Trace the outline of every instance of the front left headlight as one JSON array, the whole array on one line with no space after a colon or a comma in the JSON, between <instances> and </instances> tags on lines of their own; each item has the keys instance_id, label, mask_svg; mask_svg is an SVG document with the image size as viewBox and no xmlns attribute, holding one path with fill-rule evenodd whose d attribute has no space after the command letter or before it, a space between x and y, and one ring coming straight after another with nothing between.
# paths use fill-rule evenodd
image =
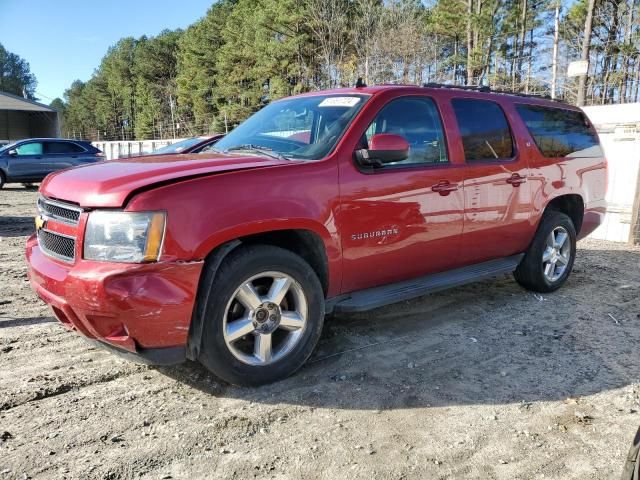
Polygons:
<instances>
[{"instance_id":1,"label":"front left headlight","mask_svg":"<svg viewBox=\"0 0 640 480\"><path fill-rule=\"evenodd\" d=\"M158 260L163 240L165 228L165 214L161 212L138 212L104 211L97 210L90 213L86 228L84 240L84 259L129 263L138 263Z\"/></svg>"}]
</instances>

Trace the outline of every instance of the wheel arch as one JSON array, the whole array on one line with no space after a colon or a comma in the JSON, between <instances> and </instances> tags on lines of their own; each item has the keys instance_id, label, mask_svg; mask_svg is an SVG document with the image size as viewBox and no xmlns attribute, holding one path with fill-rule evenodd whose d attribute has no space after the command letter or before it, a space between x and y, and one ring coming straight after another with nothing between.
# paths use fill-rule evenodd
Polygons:
<instances>
[{"instance_id":1,"label":"wheel arch","mask_svg":"<svg viewBox=\"0 0 640 480\"><path fill-rule=\"evenodd\" d=\"M277 246L297 254L307 262L318 276L323 289L323 293L326 299L329 291L329 263L325 245L321 237L316 232L306 229L278 229L248 234L225 242L213 248L205 257L205 263L198 286L196 301L191 320L187 344L187 357L193 360L197 359L200 352L204 317L204 309L208 299L209 292L207 288L214 279L222 263L229 254L242 246L260 244Z\"/></svg>"},{"instance_id":2,"label":"wheel arch","mask_svg":"<svg viewBox=\"0 0 640 480\"><path fill-rule=\"evenodd\" d=\"M574 193L570 193L568 194L563 194L555 197L548 202L545 208L545 212L549 210L559 211L570 217L574 225L577 236L580 232L584 218L585 206L584 201L581 195Z\"/></svg>"}]
</instances>

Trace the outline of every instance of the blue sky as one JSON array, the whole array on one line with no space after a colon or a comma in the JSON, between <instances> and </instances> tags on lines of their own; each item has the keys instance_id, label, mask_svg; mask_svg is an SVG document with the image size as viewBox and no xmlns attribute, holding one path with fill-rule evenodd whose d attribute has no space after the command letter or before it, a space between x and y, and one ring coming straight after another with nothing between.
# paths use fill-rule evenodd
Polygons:
<instances>
[{"instance_id":1,"label":"blue sky","mask_svg":"<svg viewBox=\"0 0 640 480\"><path fill-rule=\"evenodd\" d=\"M38 81L36 96L44 103L50 103L51 99L62 96L64 91L75 79L88 80L109 47L123 37L128 36L154 35L165 29L185 28L203 16L215 0L0 0L0 41L6 49L21 56L28 62Z\"/></svg>"}]
</instances>

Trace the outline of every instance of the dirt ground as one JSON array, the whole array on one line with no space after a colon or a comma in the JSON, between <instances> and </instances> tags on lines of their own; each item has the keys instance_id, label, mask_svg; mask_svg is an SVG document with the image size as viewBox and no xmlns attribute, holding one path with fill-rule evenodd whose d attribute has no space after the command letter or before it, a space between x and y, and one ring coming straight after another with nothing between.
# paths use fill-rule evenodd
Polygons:
<instances>
[{"instance_id":1,"label":"dirt ground","mask_svg":"<svg viewBox=\"0 0 640 480\"><path fill-rule=\"evenodd\" d=\"M28 286L23 251L26 236L32 232L36 191L10 186L0 192L0 478L149 479L189 478L360 479L593 479L618 478L640 418L640 248L593 240L581 241L573 275L565 287L553 295L538 296L523 290L508 276L362 314L328 319L322 340L310 363L290 379L257 390L222 385L194 363L166 369L135 365L86 344L81 337L62 328Z\"/></svg>"}]
</instances>

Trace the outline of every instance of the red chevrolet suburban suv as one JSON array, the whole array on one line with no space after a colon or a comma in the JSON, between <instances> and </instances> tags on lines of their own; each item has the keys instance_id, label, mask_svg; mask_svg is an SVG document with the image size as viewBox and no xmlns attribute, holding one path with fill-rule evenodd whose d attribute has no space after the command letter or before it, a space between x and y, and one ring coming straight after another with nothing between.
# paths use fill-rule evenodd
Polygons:
<instances>
[{"instance_id":1,"label":"red chevrolet suburban suv","mask_svg":"<svg viewBox=\"0 0 640 480\"><path fill-rule=\"evenodd\" d=\"M314 351L327 312L359 312L511 271L525 289L550 293L567 281L576 255L576 240L593 232L605 213L607 166L594 129L580 109L560 103L509 94L440 87L376 86L316 92L278 100L263 108L222 139L208 155L151 156L80 167L50 175L39 188L37 233L28 239L26 251L31 285L64 325L121 354L161 365L196 359L217 376L233 384L256 385L281 379L298 369Z\"/></svg>"}]
</instances>

